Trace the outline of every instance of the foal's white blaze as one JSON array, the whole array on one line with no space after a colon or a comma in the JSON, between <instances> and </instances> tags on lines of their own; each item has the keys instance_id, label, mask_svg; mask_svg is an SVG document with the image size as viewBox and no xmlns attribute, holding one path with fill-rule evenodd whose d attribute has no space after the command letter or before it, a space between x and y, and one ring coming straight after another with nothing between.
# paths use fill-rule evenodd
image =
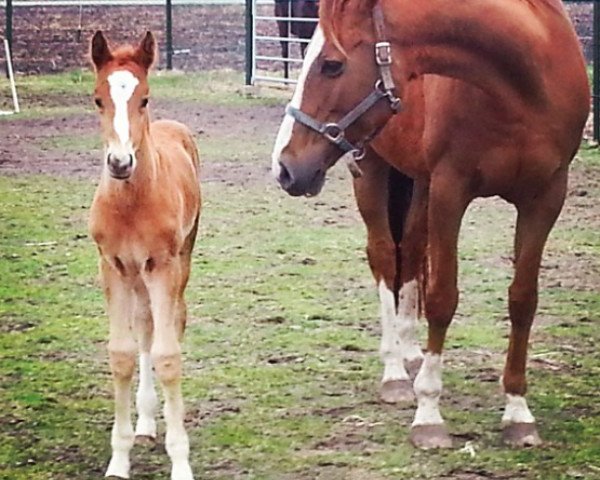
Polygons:
<instances>
[{"instance_id":1,"label":"foal's white blaze","mask_svg":"<svg viewBox=\"0 0 600 480\"><path fill-rule=\"evenodd\" d=\"M442 370L442 360L440 354L433 354L428 352L425 356L423 363L414 383L414 390L418 401L418 405L412 425L412 426L423 425L436 425L443 424L443 419L439 410L439 400L442 389L442 380L441 376Z\"/></svg>"},{"instance_id":2,"label":"foal's white blaze","mask_svg":"<svg viewBox=\"0 0 600 480\"><path fill-rule=\"evenodd\" d=\"M307 49L305 58L290 105L296 108L300 108L303 98L305 82L311 67L323 48L324 42L324 36L321 28L319 24ZM281 125L277 135L272 156L272 173L276 179L280 172L279 160L282 152L290 142L295 121L292 117L286 114Z\"/></svg>"},{"instance_id":3,"label":"foal's white blaze","mask_svg":"<svg viewBox=\"0 0 600 480\"><path fill-rule=\"evenodd\" d=\"M108 76L108 80L110 88L110 93L115 109L115 113L113 121L114 129L118 136L123 146L128 144L130 137L130 128L128 112L128 103L140 81L129 71L125 70L120 70L114 72Z\"/></svg>"},{"instance_id":4,"label":"foal's white blaze","mask_svg":"<svg viewBox=\"0 0 600 480\"><path fill-rule=\"evenodd\" d=\"M528 407L526 400L523 396L507 394L507 402L502 419L502 424L505 425L516 423L535 423L535 419Z\"/></svg>"},{"instance_id":5,"label":"foal's white blaze","mask_svg":"<svg viewBox=\"0 0 600 480\"><path fill-rule=\"evenodd\" d=\"M382 280L379 284L379 292L381 315L382 334L380 348L380 353L384 366L383 383L390 381L408 379L408 374L404 365L405 360L410 361L422 358L422 354L415 337L415 329L417 318L418 286L416 280L405 283L400 290L399 295L398 309L396 310L395 298L393 293Z\"/></svg>"}]
</instances>

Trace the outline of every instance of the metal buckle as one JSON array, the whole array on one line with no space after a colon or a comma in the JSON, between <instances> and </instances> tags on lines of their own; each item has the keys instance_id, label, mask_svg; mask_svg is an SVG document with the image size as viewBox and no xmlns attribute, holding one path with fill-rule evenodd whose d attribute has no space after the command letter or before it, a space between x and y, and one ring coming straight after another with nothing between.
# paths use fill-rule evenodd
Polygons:
<instances>
[{"instance_id":1,"label":"metal buckle","mask_svg":"<svg viewBox=\"0 0 600 480\"><path fill-rule=\"evenodd\" d=\"M343 138L344 134L343 130L340 128L338 124L334 123L329 123L324 126L323 134L327 139L333 143L337 143Z\"/></svg>"},{"instance_id":2,"label":"metal buckle","mask_svg":"<svg viewBox=\"0 0 600 480\"><path fill-rule=\"evenodd\" d=\"M376 43L375 48L375 54L377 65L382 66L389 66L392 64L391 51L391 47L389 41L382 41Z\"/></svg>"}]
</instances>

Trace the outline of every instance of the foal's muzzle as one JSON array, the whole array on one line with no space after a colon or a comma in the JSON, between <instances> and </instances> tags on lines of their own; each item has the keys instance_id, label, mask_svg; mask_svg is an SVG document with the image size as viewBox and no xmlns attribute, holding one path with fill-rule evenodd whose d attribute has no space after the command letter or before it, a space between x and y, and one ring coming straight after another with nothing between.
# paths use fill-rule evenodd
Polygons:
<instances>
[{"instance_id":1,"label":"foal's muzzle","mask_svg":"<svg viewBox=\"0 0 600 480\"><path fill-rule=\"evenodd\" d=\"M116 179L124 180L129 178L133 170L133 164L134 160L132 154L120 155L109 153L107 156L107 162L108 170L111 176Z\"/></svg>"}]
</instances>

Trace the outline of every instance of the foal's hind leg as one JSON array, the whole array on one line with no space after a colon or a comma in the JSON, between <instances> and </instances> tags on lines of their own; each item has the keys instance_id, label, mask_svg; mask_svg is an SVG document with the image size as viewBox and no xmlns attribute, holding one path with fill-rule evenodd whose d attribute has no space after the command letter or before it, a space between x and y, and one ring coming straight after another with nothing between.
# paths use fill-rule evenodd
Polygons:
<instances>
[{"instance_id":1,"label":"foal's hind leg","mask_svg":"<svg viewBox=\"0 0 600 480\"><path fill-rule=\"evenodd\" d=\"M506 408L502 419L504 442L516 446L537 445L541 443L535 424L535 420L528 407L524 396L526 392L526 381L525 372L528 342L531 327L537 306L538 294L538 278L543 250L548 236L563 206L567 182L567 169L558 172L547 190L536 198L517 206L518 212L515 242L515 277L509 289L509 312L511 323L511 331L506 364L503 377L504 388L507 396Z\"/></svg>"},{"instance_id":2,"label":"foal's hind leg","mask_svg":"<svg viewBox=\"0 0 600 480\"><path fill-rule=\"evenodd\" d=\"M158 409L158 399L155 388L153 368L150 353L153 335L153 326L150 301L146 288L140 280L135 287L135 326L138 337L139 355L139 383L136 398L136 404L138 415L135 431L135 435L140 440L146 438L155 439L157 434L155 417Z\"/></svg>"},{"instance_id":3,"label":"foal's hind leg","mask_svg":"<svg viewBox=\"0 0 600 480\"><path fill-rule=\"evenodd\" d=\"M108 348L110 365L113 378L115 401L115 415L111 438L112 456L106 472L107 477L129 478L130 463L129 454L134 442L134 433L131 421L131 386L135 365L136 342L132 332L133 323L132 312L134 296L132 287L120 273L105 261L100 260L100 271L107 304L110 327Z\"/></svg>"},{"instance_id":4,"label":"foal's hind leg","mask_svg":"<svg viewBox=\"0 0 600 480\"><path fill-rule=\"evenodd\" d=\"M415 282L403 288L399 307L397 303L399 284L398 280L399 254L397 242L401 239L395 240L390 223L389 207L389 180L391 167L371 151L368 160L364 162L363 176L354 183L357 202L368 232L367 254L372 272L378 286L381 308L381 318L382 334L380 352L384 367L380 395L383 401L389 403L412 400L414 396L404 361L413 361L419 357L421 353L414 336L414 330L416 321L418 293ZM392 212L398 222L403 222L407 206L403 212Z\"/></svg>"}]
</instances>

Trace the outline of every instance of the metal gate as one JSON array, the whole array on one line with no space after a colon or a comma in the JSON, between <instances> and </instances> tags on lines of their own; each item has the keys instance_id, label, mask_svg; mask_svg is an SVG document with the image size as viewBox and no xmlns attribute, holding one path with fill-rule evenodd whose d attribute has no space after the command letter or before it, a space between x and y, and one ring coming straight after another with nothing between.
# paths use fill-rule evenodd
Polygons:
<instances>
[{"instance_id":1,"label":"metal gate","mask_svg":"<svg viewBox=\"0 0 600 480\"><path fill-rule=\"evenodd\" d=\"M318 23L318 18L305 18L293 16L292 3L298 0L280 0L288 3L288 16L275 16L274 9L276 3L272 0L246 0L246 84L252 85L258 82L269 82L289 84L296 83L296 78L303 60L300 54L300 48L291 48L295 45L308 44L311 40L294 37L291 33L293 23ZM287 22L287 28L288 36L279 37L278 22ZM283 44L287 45L287 58L283 52ZM292 51L296 49L296 55Z\"/></svg>"}]
</instances>

